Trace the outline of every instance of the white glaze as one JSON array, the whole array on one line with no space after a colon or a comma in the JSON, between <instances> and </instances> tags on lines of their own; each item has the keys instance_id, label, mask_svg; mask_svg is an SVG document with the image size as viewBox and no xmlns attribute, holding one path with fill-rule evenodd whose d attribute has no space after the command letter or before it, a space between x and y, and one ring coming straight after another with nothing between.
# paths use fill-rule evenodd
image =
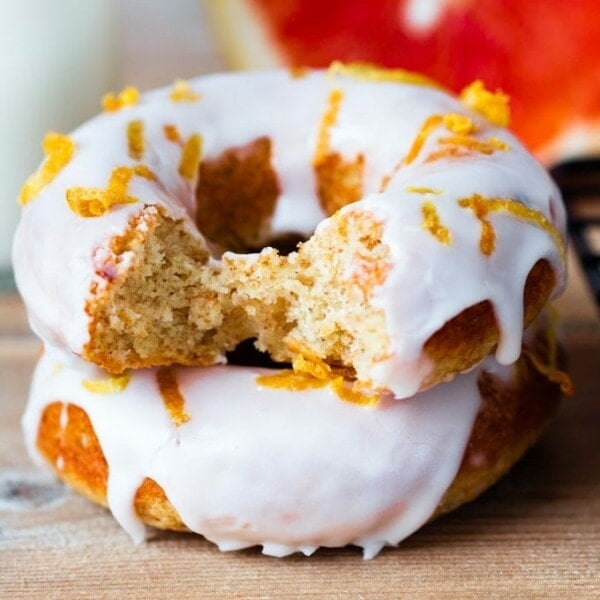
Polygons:
<instances>
[{"instance_id":1,"label":"white glaze","mask_svg":"<svg viewBox=\"0 0 600 600\"><path fill-rule=\"evenodd\" d=\"M265 371L247 367L178 368L177 375L190 421L176 429L171 422L157 387L154 370L136 371L125 391L113 394L92 394L81 386L82 379L107 377L94 366L81 362L78 367L54 368L61 357L47 350L37 367L23 424L29 453L39 458L35 443L41 412L54 400L76 404L87 412L109 465L108 502L115 517L136 541L144 539L144 528L133 512L134 493L146 476L157 480L186 525L226 550L262 545L264 553L279 556L299 551L309 554L318 547L353 544L363 547L366 558L374 556L384 545L395 545L426 522L457 473L480 403L477 380L483 366L415 397L404 400L382 399L376 408L360 407L340 400L328 388L298 392L257 387L255 377ZM489 358L490 367L508 373L511 368L494 366Z\"/></svg>"},{"instance_id":2,"label":"white glaze","mask_svg":"<svg viewBox=\"0 0 600 600\"><path fill-rule=\"evenodd\" d=\"M478 250L480 225L470 210L458 207L457 200L477 193L490 197L514 198L543 213L564 236L564 212L558 190L543 169L508 131L494 127L442 91L418 85L370 82L340 75L330 77L319 71L294 80L285 70L261 73L217 75L190 81L191 88L203 97L199 102L175 103L169 100L169 88L145 94L138 105L97 117L72 133L77 149L72 161L41 194L26 206L15 238L14 259L16 281L27 306L32 327L46 342L80 354L88 339L88 323L84 308L92 282L106 283L94 274L95 264L101 263L111 237L123 231L129 219L145 205L159 205L176 218L183 218L193 232L193 182L184 182L177 172L180 148L164 138L163 124L175 124L184 139L196 131L204 137L204 157L215 157L227 149L267 135L273 142L273 162L283 190L271 225L274 236L291 230L306 235L329 227L316 198L312 161L320 123L331 91L338 87L344 94L337 120L331 131L331 148L350 160L362 153L366 159L364 187L365 199L343 209L347 211L371 211L384 222L384 240L389 246L394 263L388 278L374 293L374 302L384 310L391 342L389 359L373 366L372 380L402 398L413 394L431 369L421 350L429 336L462 310L482 300L491 299L502 332L497 357L505 365L517 359L521 343L522 301L525 276L540 258L549 258L557 274L557 294L565 284L565 267L549 234L535 226L499 212L490 216L498 237L497 250L488 258ZM99 218L80 218L65 203L65 190L71 186L105 186L113 166L135 164L127 155L126 124L134 118L145 121L146 150L143 160L160 178L159 184L135 177L129 192L141 199L137 204L119 205ZM511 149L465 159L424 163L424 157L436 148L443 129L430 136L416 161L398 170L384 193L377 193L383 177L390 174L407 153L423 122L431 115L453 112L469 115L479 128L474 137L481 140L494 136L507 142ZM423 226L421 209L424 199L435 201L442 223L452 231L452 245L441 245ZM411 185L443 189L443 194L431 198L405 191ZM126 259L117 267L120 274L128 268Z\"/></svg>"}]
</instances>

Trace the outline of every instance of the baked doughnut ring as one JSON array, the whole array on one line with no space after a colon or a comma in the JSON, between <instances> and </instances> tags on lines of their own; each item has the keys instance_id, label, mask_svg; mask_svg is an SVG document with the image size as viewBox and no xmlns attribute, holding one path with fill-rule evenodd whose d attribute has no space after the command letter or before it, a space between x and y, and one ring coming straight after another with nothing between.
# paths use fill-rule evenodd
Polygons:
<instances>
[{"instance_id":1,"label":"baked doughnut ring","mask_svg":"<svg viewBox=\"0 0 600 600\"><path fill-rule=\"evenodd\" d=\"M29 405L23 421L29 451L47 461L62 480L95 502L110 506L115 517L136 540L144 539L142 522L164 529L196 531L226 551L261 544L266 554L282 556L299 550L309 555L319 546L361 545L366 557L372 557L385 545L395 545L430 519L476 497L505 473L537 438L557 405L560 389L541 372L558 381L554 367L540 367L554 360L555 352L545 336L538 331L515 366L501 367L491 358L471 372L401 402L382 394L372 406L361 406L340 400L329 387L299 391L267 389L260 384L267 370L252 367L166 368L134 372L130 377L111 378L88 364L66 367L47 351L36 368Z\"/></svg>"},{"instance_id":2,"label":"baked doughnut ring","mask_svg":"<svg viewBox=\"0 0 600 600\"><path fill-rule=\"evenodd\" d=\"M210 365L225 361L225 354L248 338L277 361L316 360L351 373L360 384L405 398L473 367L495 349L498 362L509 365L519 356L523 328L564 285L564 213L558 190L544 170L503 126L509 120L505 97L473 84L457 100L418 75L363 66L334 65L331 70L215 75L140 96L132 89L105 99L105 112L68 136L52 134L45 141L46 160L26 184L20 197L24 207L14 246L15 276L35 331L48 343L68 350L113 372L171 364Z\"/></svg>"}]
</instances>

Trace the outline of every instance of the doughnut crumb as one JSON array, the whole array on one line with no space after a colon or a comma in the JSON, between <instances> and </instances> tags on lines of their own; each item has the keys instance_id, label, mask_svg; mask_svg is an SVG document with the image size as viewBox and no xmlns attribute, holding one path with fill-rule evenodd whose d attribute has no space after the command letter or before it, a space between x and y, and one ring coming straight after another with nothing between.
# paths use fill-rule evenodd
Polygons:
<instances>
[{"instance_id":1,"label":"doughnut crumb","mask_svg":"<svg viewBox=\"0 0 600 600\"><path fill-rule=\"evenodd\" d=\"M372 365L385 357L389 346L383 311L371 303L373 292L386 278L391 262L388 248L382 241L382 225L369 212L338 214L330 221L328 235L314 236L286 257L270 246L255 254L224 254L221 261L212 260L209 248L203 240L191 234L184 223L166 216L163 209L147 205L130 223L126 232L112 239L109 252L96 260L96 277L86 309L90 318L90 340L84 350L84 358L95 362L112 372L121 372L124 364L133 368L174 363L207 365L223 362L225 354L247 339L256 338L254 346L275 361L293 363L296 372L318 379L340 375L339 367L345 376L367 381Z\"/></svg>"}]
</instances>

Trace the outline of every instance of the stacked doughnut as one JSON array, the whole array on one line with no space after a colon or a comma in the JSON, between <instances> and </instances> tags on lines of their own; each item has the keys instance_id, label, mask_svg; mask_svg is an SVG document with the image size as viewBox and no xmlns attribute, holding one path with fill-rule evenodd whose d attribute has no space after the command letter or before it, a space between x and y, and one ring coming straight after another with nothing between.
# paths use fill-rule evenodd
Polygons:
<instances>
[{"instance_id":1,"label":"stacked doughnut","mask_svg":"<svg viewBox=\"0 0 600 600\"><path fill-rule=\"evenodd\" d=\"M505 127L509 117L506 97L475 82L456 99L422 76L402 71L336 63L327 71L296 70L208 76L140 96L133 87L104 98L104 112L69 135L49 134L44 141L46 159L21 190L22 216L14 242L14 272L34 330L46 346L35 373L23 429L32 455L42 457L64 481L97 503L105 504L136 541L144 538L145 525L198 532L225 550L261 545L266 554L311 553L320 546L360 545L369 558L386 545L394 545L432 518L478 495L504 473L538 437L569 380L558 368L558 352L549 319L537 317L565 283L564 213L559 192L547 174Z\"/></svg>"}]
</instances>

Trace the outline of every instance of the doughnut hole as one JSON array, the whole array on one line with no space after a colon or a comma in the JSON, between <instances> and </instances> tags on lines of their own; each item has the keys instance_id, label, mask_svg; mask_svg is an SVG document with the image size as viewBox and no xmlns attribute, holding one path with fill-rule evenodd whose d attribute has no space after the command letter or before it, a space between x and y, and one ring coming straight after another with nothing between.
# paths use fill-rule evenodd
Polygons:
<instances>
[{"instance_id":1,"label":"doughnut hole","mask_svg":"<svg viewBox=\"0 0 600 600\"><path fill-rule=\"evenodd\" d=\"M274 235L270 228L271 222L281 190L277 175L272 163L272 143L269 137L260 137L246 144L227 149L218 156L204 159L200 165L199 182L196 192L197 206L196 221L199 229L206 238L220 249L241 253L256 252L265 247L274 247L283 255L290 254L305 237L296 232L286 232ZM363 197L364 156L360 154L352 161L345 160L337 153L327 153L314 166L317 198L325 214L329 217L342 207L359 200Z\"/></svg>"},{"instance_id":2,"label":"doughnut hole","mask_svg":"<svg viewBox=\"0 0 600 600\"><path fill-rule=\"evenodd\" d=\"M277 175L271 164L271 140L267 137L260 137L246 145L230 148L217 157L203 160L200 166L199 182L196 193L197 203L196 221L199 229L207 239L225 249L237 252L244 252L264 246L269 234L270 222L274 212L280 191Z\"/></svg>"},{"instance_id":3,"label":"doughnut hole","mask_svg":"<svg viewBox=\"0 0 600 600\"><path fill-rule=\"evenodd\" d=\"M227 364L237 366L246 366L273 369L287 369L292 368L290 364L273 361L267 353L257 350L255 343L256 339L252 338L241 342L231 351L226 353Z\"/></svg>"}]
</instances>

